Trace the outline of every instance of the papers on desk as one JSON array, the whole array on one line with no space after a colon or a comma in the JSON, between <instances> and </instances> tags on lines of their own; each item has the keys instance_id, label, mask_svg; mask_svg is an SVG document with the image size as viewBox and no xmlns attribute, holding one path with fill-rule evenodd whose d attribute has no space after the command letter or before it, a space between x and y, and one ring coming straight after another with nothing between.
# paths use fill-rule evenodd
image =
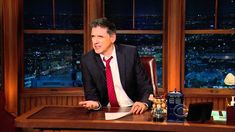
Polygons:
<instances>
[{"instance_id":1,"label":"papers on desk","mask_svg":"<svg viewBox=\"0 0 235 132\"><path fill-rule=\"evenodd\" d=\"M121 118L128 115L132 114L132 112L106 112L105 115L105 120L113 120Z\"/></svg>"},{"instance_id":2,"label":"papers on desk","mask_svg":"<svg viewBox=\"0 0 235 132\"><path fill-rule=\"evenodd\" d=\"M222 115L219 114L219 111L212 111L211 116L213 116L213 120L216 121L226 121L226 111L221 111Z\"/></svg>"}]
</instances>

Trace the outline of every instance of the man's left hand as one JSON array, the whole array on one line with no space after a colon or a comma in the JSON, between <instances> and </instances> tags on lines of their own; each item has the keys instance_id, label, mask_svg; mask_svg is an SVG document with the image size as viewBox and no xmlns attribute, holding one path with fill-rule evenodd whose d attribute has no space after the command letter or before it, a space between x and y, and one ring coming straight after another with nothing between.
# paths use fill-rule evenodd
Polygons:
<instances>
[{"instance_id":1,"label":"man's left hand","mask_svg":"<svg viewBox=\"0 0 235 132\"><path fill-rule=\"evenodd\" d=\"M145 112L143 111L146 111L148 109L145 103L141 102L135 102L132 107L131 110L132 113L135 114L141 114Z\"/></svg>"}]
</instances>

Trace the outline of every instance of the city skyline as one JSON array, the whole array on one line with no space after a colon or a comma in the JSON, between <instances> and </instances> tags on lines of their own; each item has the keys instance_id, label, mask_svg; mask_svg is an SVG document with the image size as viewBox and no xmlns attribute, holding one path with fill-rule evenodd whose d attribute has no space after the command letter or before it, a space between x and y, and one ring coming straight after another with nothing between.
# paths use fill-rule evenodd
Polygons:
<instances>
[{"instance_id":1,"label":"city skyline","mask_svg":"<svg viewBox=\"0 0 235 132\"><path fill-rule=\"evenodd\" d=\"M41 86L43 81L51 81L52 83L44 83L49 86L56 85L56 83L52 81L58 76L58 85L65 86L82 86L81 75L79 67L74 67L80 64L79 60L83 52L83 47L77 47L75 51L73 46L79 45L83 45L83 39L70 38L69 36L63 37L59 39L55 36L50 36L44 35L44 37L37 35L32 36L25 34L25 77L27 85L25 85L30 87L28 79L32 79L32 75L38 75L34 78ZM234 51L232 50L231 54L225 53L234 48L234 46L228 43L234 43L234 39L230 39L225 43L226 39L207 36L193 35L185 37L186 44L185 55L185 87L193 87L193 85L203 88L206 81L200 80L198 82L198 77L203 77L208 74L212 74L220 79L208 78L210 87L219 88L218 84L224 87L221 78L226 74L225 70L229 69L231 73L235 71L232 66L235 64L233 56ZM117 26L117 29L134 30L163 30L163 15L162 0L149 0L145 1L137 0L135 2L135 17L133 17L133 7L132 0L116 2L112 0L105 0L105 16L114 21ZM43 11L37 10L30 5L36 4L32 2L27 5L28 9L24 11L24 24L25 29L62 29L66 30L73 29L83 29L83 14L82 7L74 10L70 9L69 2L64 5L64 1L56 3L61 11L57 10L56 14L48 13L53 10L49 9ZM141 35L131 34L118 34L117 43L123 43L137 46L140 56L148 55L155 56L157 63L159 86L162 86L162 61L163 47L162 42L163 38L162 34L158 35L145 34ZM186 18L185 23L186 21L185 29L213 29L217 26L214 24L214 6L207 8L203 8L202 4L202 0L196 1L187 0ZM226 6L235 7L234 0L228 0L221 4L227 5L219 8L219 20L218 25L221 29L234 28L235 23L233 18L235 18L234 12L227 13L233 8L225 8ZM216 42L222 47L208 49L204 44L209 44L210 41ZM63 78L58 75L60 73L64 73L64 79L65 84L63 85L59 79ZM215 70L206 70L206 73L200 70L200 66L206 69L212 68ZM233 61L228 65L232 68L227 67L227 62L228 58ZM61 48L59 49L53 48L64 44L65 48ZM148 2L148 6L140 6L144 3ZM216 82L215 86L211 86L212 81ZM52 22L52 17L55 17L55 23ZM51 46L52 48L44 48L47 46ZM203 0L203 5L207 5ZM189 11L194 8L197 8L192 11ZM221 63L223 65L214 65ZM197 80L196 83L191 80ZM209 0L205 2L212 2ZM61 42L54 40L61 40Z\"/></svg>"}]
</instances>

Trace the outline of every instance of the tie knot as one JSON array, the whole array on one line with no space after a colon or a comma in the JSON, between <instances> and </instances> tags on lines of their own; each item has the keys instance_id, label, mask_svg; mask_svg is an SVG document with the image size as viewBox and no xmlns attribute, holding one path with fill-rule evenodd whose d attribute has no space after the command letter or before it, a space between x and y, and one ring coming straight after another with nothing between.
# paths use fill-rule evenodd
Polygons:
<instances>
[{"instance_id":1,"label":"tie knot","mask_svg":"<svg viewBox=\"0 0 235 132\"><path fill-rule=\"evenodd\" d=\"M104 56L103 59L103 61L107 63L105 64L109 64L111 60L113 57L112 55L110 58L106 60Z\"/></svg>"}]
</instances>

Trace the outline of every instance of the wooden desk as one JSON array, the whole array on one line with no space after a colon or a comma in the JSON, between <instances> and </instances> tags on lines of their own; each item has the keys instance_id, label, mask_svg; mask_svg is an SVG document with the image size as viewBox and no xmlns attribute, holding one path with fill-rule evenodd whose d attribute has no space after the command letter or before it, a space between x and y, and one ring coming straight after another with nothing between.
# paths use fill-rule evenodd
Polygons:
<instances>
[{"instance_id":1,"label":"wooden desk","mask_svg":"<svg viewBox=\"0 0 235 132\"><path fill-rule=\"evenodd\" d=\"M131 108L124 108L120 109L116 108L109 109L104 107L102 111L89 111L83 108L79 107L41 106L35 109L24 114L20 116L15 119L16 126L22 128L34 128L34 130L41 131L50 132L54 131L58 132L77 131L121 131L173 131L188 132L192 131L203 132L235 132L235 126L225 125L225 122L215 123L211 122L202 124L196 123L186 123L188 122L181 123L159 122L153 122L152 120L150 111L146 111L143 115L129 115L125 117L121 118L117 120L105 120L104 112L125 111L129 111Z\"/></svg>"}]
</instances>

